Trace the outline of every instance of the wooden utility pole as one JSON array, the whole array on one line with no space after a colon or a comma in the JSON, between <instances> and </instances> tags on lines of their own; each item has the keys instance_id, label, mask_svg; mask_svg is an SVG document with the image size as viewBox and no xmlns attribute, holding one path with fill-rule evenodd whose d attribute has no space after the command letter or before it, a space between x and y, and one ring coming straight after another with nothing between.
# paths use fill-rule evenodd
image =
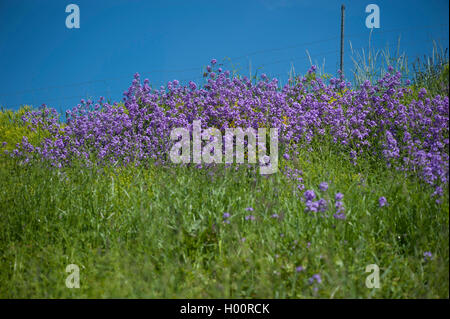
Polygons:
<instances>
[{"instance_id":1,"label":"wooden utility pole","mask_svg":"<svg viewBox=\"0 0 450 319\"><path fill-rule=\"evenodd\" d=\"M344 46L344 19L345 9L345 5L342 4L341 9L341 34L340 53L340 66L341 76L343 76L343 64Z\"/></svg>"}]
</instances>

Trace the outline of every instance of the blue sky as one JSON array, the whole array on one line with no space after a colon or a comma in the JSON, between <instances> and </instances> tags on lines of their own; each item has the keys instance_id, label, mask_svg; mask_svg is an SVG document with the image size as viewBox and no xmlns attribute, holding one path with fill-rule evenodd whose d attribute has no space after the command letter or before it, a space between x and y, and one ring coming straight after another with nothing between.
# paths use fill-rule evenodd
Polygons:
<instances>
[{"instance_id":1,"label":"blue sky","mask_svg":"<svg viewBox=\"0 0 450 319\"><path fill-rule=\"evenodd\" d=\"M444 47L448 47L449 4L447 0L353 1L324 1L266 0L190 1L86 0L0 0L0 106L16 109L23 104L38 106L44 103L61 111L75 106L81 98L94 98L104 96L114 101L120 100L123 93L131 83L133 74L137 72L149 79L154 88L176 79L184 83L192 80L201 83L201 71L213 57L224 63L224 69L235 69L244 75L257 72L277 77L284 83L293 64L296 73L304 73L310 65L305 49L309 52L313 60L321 66L325 58L325 72L335 75L338 68L340 24L340 5L346 4L345 31L346 36L344 65L346 75L351 76L350 40L354 48L367 47L370 31L365 25L366 16L365 7L372 2L380 7L380 28L373 31L372 44L377 49L389 47L394 52L400 36L402 49L411 59L432 51L432 38L440 41ZM80 29L66 29L66 6L71 3L77 4L80 9Z\"/></svg>"}]
</instances>

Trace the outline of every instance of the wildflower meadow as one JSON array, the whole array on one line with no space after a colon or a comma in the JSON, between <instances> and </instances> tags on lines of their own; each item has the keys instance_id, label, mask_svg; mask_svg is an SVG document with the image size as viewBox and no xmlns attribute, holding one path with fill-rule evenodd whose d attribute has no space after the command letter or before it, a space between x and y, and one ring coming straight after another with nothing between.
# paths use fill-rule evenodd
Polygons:
<instances>
[{"instance_id":1,"label":"wildflower meadow","mask_svg":"<svg viewBox=\"0 0 450 319\"><path fill-rule=\"evenodd\" d=\"M390 67L383 77L354 86L344 77L327 78L318 74L315 65L303 76L297 76L281 87L276 79L264 75L252 79L223 70L214 58L208 65L204 83L182 85L176 80L156 89L136 74L122 101L86 100L64 114L46 106L2 112L0 138L0 296L8 298L111 298L449 298L449 111L448 80L445 92L433 91L403 78L401 73ZM250 138L243 139L245 163L223 161L225 149L221 138L201 155L219 154L218 160L207 163L193 161L178 163L171 162L170 151L179 140L170 136L173 129L184 128L189 139L185 146L191 151L195 120L201 122L202 133L212 127L223 135L228 128L267 129L266 142L258 144L257 162L250 162ZM67 265L76 265L80 289L67 289ZM276 164L277 170L270 174L260 174L260 166ZM276 129L277 147L272 149L269 129ZM199 142L204 149L211 138L205 137ZM263 161L259 152L261 146L268 153Z\"/></svg>"}]
</instances>

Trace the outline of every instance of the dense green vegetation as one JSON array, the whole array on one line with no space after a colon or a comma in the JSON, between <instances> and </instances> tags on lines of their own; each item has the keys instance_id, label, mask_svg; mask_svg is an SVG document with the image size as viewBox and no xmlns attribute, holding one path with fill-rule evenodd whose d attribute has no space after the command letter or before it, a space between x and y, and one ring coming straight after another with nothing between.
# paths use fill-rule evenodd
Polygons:
<instances>
[{"instance_id":1,"label":"dense green vegetation","mask_svg":"<svg viewBox=\"0 0 450 319\"><path fill-rule=\"evenodd\" d=\"M7 298L26 297L122 297L181 298L244 297L285 298L324 297L345 298L354 297L425 298L448 297L449 236L448 187L444 192L443 204L439 205L431 198L432 190L414 177L407 177L393 170L387 170L381 165L354 166L323 145L314 152L304 152L293 165L302 169L305 184L325 198L332 198L336 192L342 192L347 213L347 220L316 217L306 213L295 184L282 173L264 177L250 168L233 169L222 166L200 170L190 167L160 168L156 165L145 168L86 168L78 167L50 170L37 164L22 166L11 160L2 160L0 172L0 248L1 254L0 295ZM66 266L73 263L80 266L81 289L69 289L65 287ZM365 267L376 263L380 268L380 289L367 289ZM317 187L322 180L331 181L327 192L321 192ZM246 220L246 207L252 207L255 220ZM379 208L379 196L386 196L389 205ZM319 273L323 282L310 284L309 279ZM229 224L224 222L223 213L230 213ZM428 250L433 256L431 260L423 257ZM300 265L304 270L296 272Z\"/></svg>"}]
</instances>

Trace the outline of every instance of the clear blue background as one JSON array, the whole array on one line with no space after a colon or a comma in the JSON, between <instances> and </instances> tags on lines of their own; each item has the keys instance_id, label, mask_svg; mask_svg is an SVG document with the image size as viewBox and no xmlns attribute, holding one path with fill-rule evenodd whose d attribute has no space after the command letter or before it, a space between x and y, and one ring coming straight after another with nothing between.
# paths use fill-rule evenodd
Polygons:
<instances>
[{"instance_id":1,"label":"clear blue background","mask_svg":"<svg viewBox=\"0 0 450 319\"><path fill-rule=\"evenodd\" d=\"M297 73L304 73L310 65L305 49L309 51L314 63L321 65L325 58L325 71L336 76L339 58L340 12L341 3L346 4L345 31L345 74L350 77L352 64L349 42L356 48L368 46L369 32L365 25L365 6L373 2L380 7L381 28L374 30L372 45L379 50L389 46L393 53L401 36L401 50L406 52L411 60L432 50L432 38L440 41L444 47L448 47L449 4L447 0L357 1L297 1L291 0L190 1L85 0L71 1L55 0L0 0L0 106L16 109L23 104L40 105L44 103L61 111L75 106L81 98L97 98L101 95L117 102L130 84L134 73L139 72L143 78L149 78L154 88L176 78L184 84L190 80L201 83L202 68L213 58L224 64L224 69L234 69L245 75L257 72L275 76L285 83L292 65ZM67 15L65 8L70 2L80 6L81 29L66 29L65 22Z\"/></svg>"}]
</instances>

